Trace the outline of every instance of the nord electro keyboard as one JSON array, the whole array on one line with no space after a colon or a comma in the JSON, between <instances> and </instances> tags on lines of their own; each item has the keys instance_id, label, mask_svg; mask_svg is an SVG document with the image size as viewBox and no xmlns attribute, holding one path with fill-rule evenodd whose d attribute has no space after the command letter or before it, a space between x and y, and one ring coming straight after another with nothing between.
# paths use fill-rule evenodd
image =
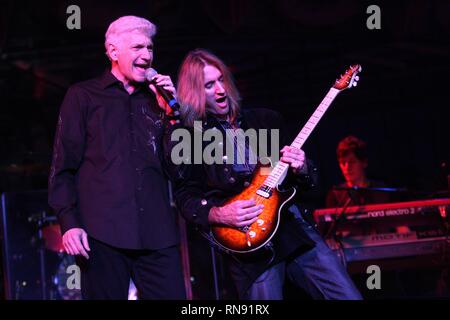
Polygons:
<instances>
[{"instance_id":1,"label":"nord electro keyboard","mask_svg":"<svg viewBox=\"0 0 450 320\"><path fill-rule=\"evenodd\" d=\"M347 207L348 208L336 208L322 209L314 211L314 217L320 231L324 235L329 246L339 254L347 262L418 256L434 255L438 256L447 254L450 249L449 232L449 222L450 198L429 200Z\"/></svg>"},{"instance_id":2,"label":"nord electro keyboard","mask_svg":"<svg viewBox=\"0 0 450 320\"><path fill-rule=\"evenodd\" d=\"M449 198L439 199L392 203L356 206L351 206L346 208L343 213L346 220L359 219L386 218L385 217L405 216L425 214L429 212L439 212L439 214L445 218L450 206L450 200ZM335 219L336 216L341 214L344 208L329 208L325 209L314 210L314 218L317 223L330 222Z\"/></svg>"}]
</instances>

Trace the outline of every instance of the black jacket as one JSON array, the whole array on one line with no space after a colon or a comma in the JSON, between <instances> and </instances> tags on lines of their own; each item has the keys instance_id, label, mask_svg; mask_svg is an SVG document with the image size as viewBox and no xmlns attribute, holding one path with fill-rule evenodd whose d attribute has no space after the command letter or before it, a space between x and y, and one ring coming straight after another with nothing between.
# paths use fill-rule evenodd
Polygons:
<instances>
[{"instance_id":1,"label":"black jacket","mask_svg":"<svg viewBox=\"0 0 450 320\"><path fill-rule=\"evenodd\" d=\"M231 164L216 164L212 165L202 164L191 164L178 167L177 172L172 174L174 178L174 194L177 205L182 215L190 222L196 225L199 230L207 233L209 229L208 217L209 211L213 206L220 206L227 198L239 193L246 187L246 183L251 181L252 176L242 176L233 171ZM248 287L256 277L271 265L312 247L313 243L296 221L292 215L284 212L281 218L281 222L278 230L272 241L276 257L272 260L272 253L265 249L261 249L252 254L237 254L233 260L238 262L248 275L242 287ZM267 109L241 110L241 115L238 119L239 127L245 130L250 128L257 129L279 129L281 140L279 144L280 150L284 145L288 145L292 142L285 131L286 125L279 114ZM298 195L304 190L315 186L316 180L316 170L310 161L308 164L308 174L296 176L289 174L285 181L285 186L294 184L300 189ZM216 118L209 116L202 124L203 130L214 128L224 131Z\"/></svg>"}]
</instances>

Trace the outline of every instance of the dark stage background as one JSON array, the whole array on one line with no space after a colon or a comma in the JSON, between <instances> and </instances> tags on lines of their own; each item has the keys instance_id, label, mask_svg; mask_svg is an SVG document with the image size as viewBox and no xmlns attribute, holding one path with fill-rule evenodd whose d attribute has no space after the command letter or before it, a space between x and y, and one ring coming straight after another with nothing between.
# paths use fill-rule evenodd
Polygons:
<instances>
[{"instance_id":1,"label":"dark stage background","mask_svg":"<svg viewBox=\"0 0 450 320\"><path fill-rule=\"evenodd\" d=\"M59 107L66 90L71 84L97 75L109 66L103 45L105 31L109 23L121 15L133 14L148 18L158 26L153 67L162 73L169 74L175 81L180 62L189 50L199 47L210 49L230 65L242 95L244 108L266 107L280 111L286 119L286 124L297 132L322 99L336 78L352 63L360 63L363 69L358 87L340 94L303 149L319 166L321 178L321 192L318 207L323 205L325 191L342 180L335 155L336 142L351 133L367 141L369 149L369 173L375 179L385 181L389 186L406 188L412 191L403 197L410 199L435 198L448 189L449 133L448 75L450 71L450 1L426 0L381 2L348 0L322 1L266 0L192 1L159 0L151 1L1 1L0 22L0 192L46 189L54 134ZM68 30L66 26L66 8L74 3L81 8L81 30ZM365 9L373 3L381 8L381 30L369 30L365 24L369 16Z\"/></svg>"}]
</instances>

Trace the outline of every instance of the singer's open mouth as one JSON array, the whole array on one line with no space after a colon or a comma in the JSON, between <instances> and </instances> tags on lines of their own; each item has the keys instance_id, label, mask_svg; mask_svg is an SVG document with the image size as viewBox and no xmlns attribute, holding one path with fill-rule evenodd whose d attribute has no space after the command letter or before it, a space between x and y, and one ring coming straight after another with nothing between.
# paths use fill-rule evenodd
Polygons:
<instances>
[{"instance_id":1,"label":"singer's open mouth","mask_svg":"<svg viewBox=\"0 0 450 320\"><path fill-rule=\"evenodd\" d=\"M134 65L135 67L136 68L144 72L145 72L145 71L149 66L146 64L136 64Z\"/></svg>"}]
</instances>

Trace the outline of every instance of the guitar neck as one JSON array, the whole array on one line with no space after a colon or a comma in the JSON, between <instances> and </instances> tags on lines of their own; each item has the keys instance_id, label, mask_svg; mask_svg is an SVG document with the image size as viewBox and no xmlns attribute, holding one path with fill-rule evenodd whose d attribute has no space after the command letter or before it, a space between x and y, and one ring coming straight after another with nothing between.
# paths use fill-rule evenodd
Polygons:
<instances>
[{"instance_id":1,"label":"guitar neck","mask_svg":"<svg viewBox=\"0 0 450 320\"><path fill-rule=\"evenodd\" d=\"M340 91L332 87L304 126L299 133L292 143L291 146L298 149L301 149L303 145L317 125L320 121L327 110ZM289 165L280 161L279 161L270 174L266 179L264 183L267 187L273 188L282 183L286 175L289 168Z\"/></svg>"},{"instance_id":2,"label":"guitar neck","mask_svg":"<svg viewBox=\"0 0 450 320\"><path fill-rule=\"evenodd\" d=\"M317 125L337 95L340 91L334 88L331 88L325 97L315 111L301 130L300 132L294 140L291 146L296 148L301 149L303 145Z\"/></svg>"}]
</instances>

